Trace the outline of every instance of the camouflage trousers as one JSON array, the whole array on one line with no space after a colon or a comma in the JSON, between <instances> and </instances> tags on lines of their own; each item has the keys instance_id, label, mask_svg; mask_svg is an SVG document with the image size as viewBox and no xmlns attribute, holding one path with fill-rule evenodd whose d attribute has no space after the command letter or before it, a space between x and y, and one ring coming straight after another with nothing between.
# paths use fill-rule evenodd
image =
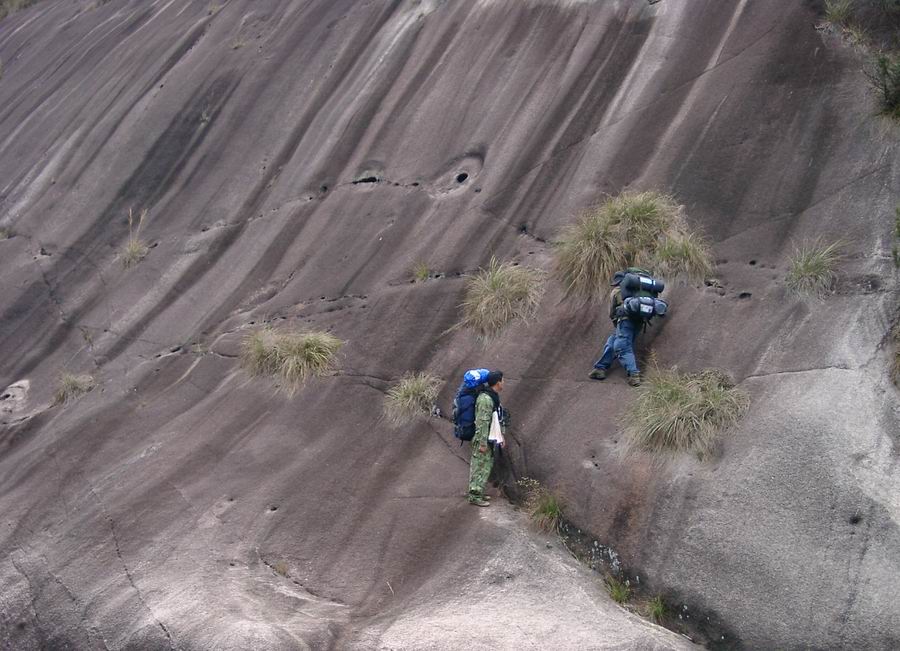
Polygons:
<instances>
[{"instance_id":1,"label":"camouflage trousers","mask_svg":"<svg viewBox=\"0 0 900 651\"><path fill-rule=\"evenodd\" d=\"M479 496L483 496L485 487L493 465L493 455L489 446L485 453L480 452L477 446L473 446L470 467L470 475L468 493L470 497Z\"/></svg>"}]
</instances>

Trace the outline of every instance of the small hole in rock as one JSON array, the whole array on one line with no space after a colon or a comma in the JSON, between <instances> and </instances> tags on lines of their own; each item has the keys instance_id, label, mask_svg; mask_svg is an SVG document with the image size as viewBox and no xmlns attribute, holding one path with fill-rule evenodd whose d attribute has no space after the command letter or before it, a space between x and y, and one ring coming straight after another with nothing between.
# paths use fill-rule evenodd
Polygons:
<instances>
[{"instance_id":1,"label":"small hole in rock","mask_svg":"<svg viewBox=\"0 0 900 651\"><path fill-rule=\"evenodd\" d=\"M414 182L410 185L412 185L412 187L419 187L420 183L418 182Z\"/></svg>"},{"instance_id":2,"label":"small hole in rock","mask_svg":"<svg viewBox=\"0 0 900 651\"><path fill-rule=\"evenodd\" d=\"M229 502L234 502L235 500L235 498L234 497L230 497L226 500Z\"/></svg>"},{"instance_id":3,"label":"small hole in rock","mask_svg":"<svg viewBox=\"0 0 900 651\"><path fill-rule=\"evenodd\" d=\"M860 523L862 519L860 515L859 514L855 514L849 518L849 523L852 525L856 525Z\"/></svg>"},{"instance_id":4,"label":"small hole in rock","mask_svg":"<svg viewBox=\"0 0 900 651\"><path fill-rule=\"evenodd\" d=\"M207 232L209 229L209 227L207 226L205 226L201 228L201 232Z\"/></svg>"},{"instance_id":5,"label":"small hole in rock","mask_svg":"<svg viewBox=\"0 0 900 651\"><path fill-rule=\"evenodd\" d=\"M753 295L749 292L741 292L738 296L739 299L748 299Z\"/></svg>"},{"instance_id":6,"label":"small hole in rock","mask_svg":"<svg viewBox=\"0 0 900 651\"><path fill-rule=\"evenodd\" d=\"M757 264L757 261L754 259L755 260L750 260L749 263L752 267L753 266Z\"/></svg>"},{"instance_id":7,"label":"small hole in rock","mask_svg":"<svg viewBox=\"0 0 900 651\"><path fill-rule=\"evenodd\" d=\"M519 232L522 234L526 234L528 233L528 229L527 224L523 223L524 224L521 224L519 228Z\"/></svg>"},{"instance_id":8,"label":"small hole in rock","mask_svg":"<svg viewBox=\"0 0 900 651\"><path fill-rule=\"evenodd\" d=\"M277 511L278 507L273 505L268 508L269 512L273 512Z\"/></svg>"},{"instance_id":9,"label":"small hole in rock","mask_svg":"<svg viewBox=\"0 0 900 651\"><path fill-rule=\"evenodd\" d=\"M320 191L325 194L328 190L328 186L326 185L321 185L320 187Z\"/></svg>"},{"instance_id":10,"label":"small hole in rock","mask_svg":"<svg viewBox=\"0 0 900 651\"><path fill-rule=\"evenodd\" d=\"M461 184L462 183L463 183L467 180L469 176L467 173L463 172L459 173L456 177L456 181Z\"/></svg>"},{"instance_id":11,"label":"small hole in rock","mask_svg":"<svg viewBox=\"0 0 900 651\"><path fill-rule=\"evenodd\" d=\"M369 176L354 181L351 183L355 185L359 184L363 184L378 183L379 179L374 176Z\"/></svg>"},{"instance_id":12,"label":"small hole in rock","mask_svg":"<svg viewBox=\"0 0 900 651\"><path fill-rule=\"evenodd\" d=\"M150 250L151 249L157 248L159 244L160 243L156 242L149 246Z\"/></svg>"},{"instance_id":13,"label":"small hole in rock","mask_svg":"<svg viewBox=\"0 0 900 651\"><path fill-rule=\"evenodd\" d=\"M480 193L482 190L482 188L478 187L477 186L474 190L475 193Z\"/></svg>"}]
</instances>

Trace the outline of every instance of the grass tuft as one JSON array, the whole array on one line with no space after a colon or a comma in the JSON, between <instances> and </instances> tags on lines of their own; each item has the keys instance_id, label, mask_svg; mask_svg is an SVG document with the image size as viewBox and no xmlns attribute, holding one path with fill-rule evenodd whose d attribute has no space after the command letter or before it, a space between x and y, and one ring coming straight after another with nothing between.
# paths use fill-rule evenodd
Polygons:
<instances>
[{"instance_id":1,"label":"grass tuft","mask_svg":"<svg viewBox=\"0 0 900 651\"><path fill-rule=\"evenodd\" d=\"M6 240L11 238L12 234L10 230L6 228L0 228L0 241Z\"/></svg>"},{"instance_id":2,"label":"grass tuft","mask_svg":"<svg viewBox=\"0 0 900 651\"><path fill-rule=\"evenodd\" d=\"M300 332L278 332L270 328L264 328L250 333L243 342L241 354L242 365L252 375L271 375L279 377L282 381L282 387L289 395L293 395L308 378L323 375L330 370L337 354L343 344L341 340L328 333L318 331Z\"/></svg>"},{"instance_id":3,"label":"grass tuft","mask_svg":"<svg viewBox=\"0 0 900 651\"><path fill-rule=\"evenodd\" d=\"M535 314L543 292L543 277L540 271L506 262L501 264L496 258L492 258L487 268L479 270L476 274L467 277L465 299L461 306L463 313L463 319L456 327L471 328L482 338L488 339L497 335L509 323L517 319L528 320Z\"/></svg>"},{"instance_id":4,"label":"grass tuft","mask_svg":"<svg viewBox=\"0 0 900 651\"><path fill-rule=\"evenodd\" d=\"M60 376L58 385L55 396L54 404L65 404L91 391L96 385L94 378L90 375L86 374L78 375L66 372L63 372Z\"/></svg>"},{"instance_id":5,"label":"grass tuft","mask_svg":"<svg viewBox=\"0 0 900 651\"><path fill-rule=\"evenodd\" d=\"M524 495L524 506L534 524L544 532L557 532L563 521L562 506L561 499L535 479L526 477L517 481L517 485Z\"/></svg>"},{"instance_id":6,"label":"grass tuft","mask_svg":"<svg viewBox=\"0 0 900 651\"><path fill-rule=\"evenodd\" d=\"M414 264L412 271L413 280L416 282L425 282L431 277L431 270L426 262L420 261Z\"/></svg>"},{"instance_id":7,"label":"grass tuft","mask_svg":"<svg viewBox=\"0 0 900 651\"><path fill-rule=\"evenodd\" d=\"M25 8L37 1L35 0L0 0L0 20L17 11Z\"/></svg>"},{"instance_id":8,"label":"grass tuft","mask_svg":"<svg viewBox=\"0 0 900 651\"><path fill-rule=\"evenodd\" d=\"M668 615L668 608L665 602L661 596L657 595L647 603L647 616L655 623L660 624Z\"/></svg>"},{"instance_id":9,"label":"grass tuft","mask_svg":"<svg viewBox=\"0 0 900 651\"><path fill-rule=\"evenodd\" d=\"M275 572L277 574L283 577L289 577L289 567L286 561L280 560L275 562L272 566L272 568Z\"/></svg>"},{"instance_id":10,"label":"grass tuft","mask_svg":"<svg viewBox=\"0 0 900 651\"><path fill-rule=\"evenodd\" d=\"M140 215L136 229L134 226L133 211L129 209L128 221L129 229L129 236L122 250L121 255L123 264L126 269L140 262L149 252L149 248L146 244L140 237L140 232L142 228L144 220L147 214L147 210L143 210Z\"/></svg>"},{"instance_id":11,"label":"grass tuft","mask_svg":"<svg viewBox=\"0 0 900 651\"><path fill-rule=\"evenodd\" d=\"M701 237L688 229L682 207L670 196L653 191L640 193L626 192L611 198L583 212L563 233L556 246L555 274L564 284L567 296L577 296L587 299L604 299L608 293L610 280L615 272L630 266L639 266L672 276L682 276L694 281L702 281L712 273L713 261L708 245Z\"/></svg>"},{"instance_id":12,"label":"grass tuft","mask_svg":"<svg viewBox=\"0 0 900 651\"><path fill-rule=\"evenodd\" d=\"M854 5L853 0L826 0L825 7L825 17L828 22L838 26L846 26L852 16Z\"/></svg>"},{"instance_id":13,"label":"grass tuft","mask_svg":"<svg viewBox=\"0 0 900 651\"><path fill-rule=\"evenodd\" d=\"M397 384L387 391L384 407L384 412L387 419L396 426L413 421L417 416L430 415L437 398L440 387L443 381L439 378L433 375L425 373L406 374Z\"/></svg>"},{"instance_id":14,"label":"grass tuft","mask_svg":"<svg viewBox=\"0 0 900 651\"><path fill-rule=\"evenodd\" d=\"M605 586L611 598L617 603L622 605L630 600L632 592L630 586L626 583L612 576L608 576L605 580Z\"/></svg>"},{"instance_id":15,"label":"grass tuft","mask_svg":"<svg viewBox=\"0 0 900 651\"><path fill-rule=\"evenodd\" d=\"M868 73L869 78L877 93L882 113L893 119L900 120L900 55L892 54L879 54L874 60Z\"/></svg>"},{"instance_id":16,"label":"grass tuft","mask_svg":"<svg viewBox=\"0 0 900 651\"><path fill-rule=\"evenodd\" d=\"M736 388L730 377L720 370L710 369L691 374L683 374L674 369L662 369L652 365L640 389L637 398L625 415L625 432L633 448L659 453L692 452L703 458L712 452L720 433L737 422L749 406L749 398L746 393Z\"/></svg>"},{"instance_id":17,"label":"grass tuft","mask_svg":"<svg viewBox=\"0 0 900 651\"><path fill-rule=\"evenodd\" d=\"M821 297L828 293L833 288L836 278L835 270L838 263L843 257L840 250L842 245L841 241L825 245L820 239L796 245L790 259L790 268L786 280L788 287L796 293L805 296L814 296Z\"/></svg>"}]
</instances>

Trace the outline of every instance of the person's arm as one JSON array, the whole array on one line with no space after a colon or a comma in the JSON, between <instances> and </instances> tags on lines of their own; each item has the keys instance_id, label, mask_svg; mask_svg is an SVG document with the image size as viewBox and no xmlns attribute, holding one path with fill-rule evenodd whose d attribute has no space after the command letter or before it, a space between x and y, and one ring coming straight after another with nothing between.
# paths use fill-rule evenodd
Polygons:
<instances>
[{"instance_id":1,"label":"person's arm","mask_svg":"<svg viewBox=\"0 0 900 651\"><path fill-rule=\"evenodd\" d=\"M476 404L475 427L475 434L472 443L473 448L477 447L481 453L487 452L488 447L487 443L489 435L491 423L493 407L493 402L488 395L483 394L478 397Z\"/></svg>"},{"instance_id":2,"label":"person's arm","mask_svg":"<svg viewBox=\"0 0 900 651\"><path fill-rule=\"evenodd\" d=\"M619 307L622 303L621 299L621 295L618 288L611 293L610 300L610 307L609 316L611 320L615 323L617 319L617 315L616 313Z\"/></svg>"}]
</instances>

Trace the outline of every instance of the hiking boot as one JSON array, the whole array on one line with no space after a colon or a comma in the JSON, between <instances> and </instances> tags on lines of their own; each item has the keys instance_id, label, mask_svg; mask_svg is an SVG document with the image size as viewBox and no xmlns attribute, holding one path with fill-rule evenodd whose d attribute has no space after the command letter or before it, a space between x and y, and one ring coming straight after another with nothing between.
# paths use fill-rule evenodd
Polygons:
<instances>
[{"instance_id":1,"label":"hiking boot","mask_svg":"<svg viewBox=\"0 0 900 651\"><path fill-rule=\"evenodd\" d=\"M634 374L629 374L628 379L628 384L633 387L637 387L641 385L641 378L639 372Z\"/></svg>"},{"instance_id":2,"label":"hiking boot","mask_svg":"<svg viewBox=\"0 0 900 651\"><path fill-rule=\"evenodd\" d=\"M481 507L486 507L490 506L490 502L482 497L475 496L471 496L467 499L469 504Z\"/></svg>"},{"instance_id":3,"label":"hiking boot","mask_svg":"<svg viewBox=\"0 0 900 651\"><path fill-rule=\"evenodd\" d=\"M595 368L589 373L589 378L593 380L601 380L601 381L606 379L606 373L605 369L601 369Z\"/></svg>"}]
</instances>

